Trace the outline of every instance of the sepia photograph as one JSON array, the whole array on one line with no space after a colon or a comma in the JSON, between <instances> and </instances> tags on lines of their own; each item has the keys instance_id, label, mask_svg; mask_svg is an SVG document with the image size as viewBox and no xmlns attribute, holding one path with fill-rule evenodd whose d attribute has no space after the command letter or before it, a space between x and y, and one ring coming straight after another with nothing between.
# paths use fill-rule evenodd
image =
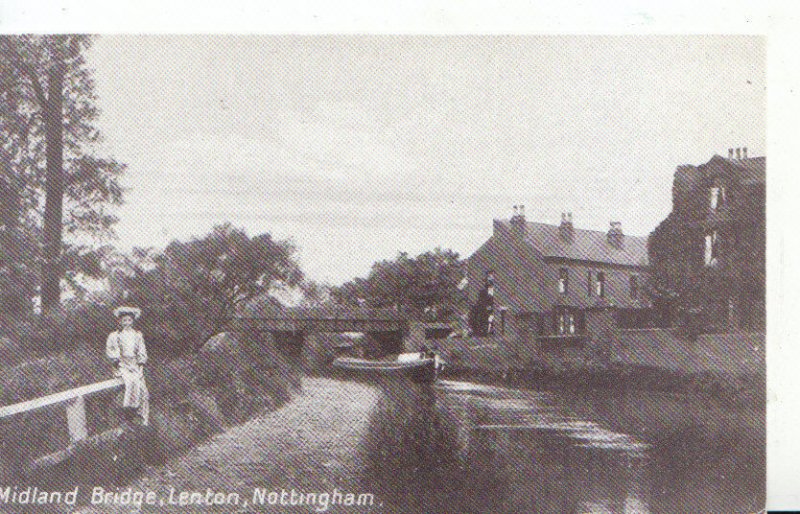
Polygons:
<instances>
[{"instance_id":1,"label":"sepia photograph","mask_svg":"<svg viewBox=\"0 0 800 514\"><path fill-rule=\"evenodd\" d=\"M90 34L50 33L0 34L0 513L543 513L754 513L766 510L767 38L757 35Z\"/></svg>"}]
</instances>

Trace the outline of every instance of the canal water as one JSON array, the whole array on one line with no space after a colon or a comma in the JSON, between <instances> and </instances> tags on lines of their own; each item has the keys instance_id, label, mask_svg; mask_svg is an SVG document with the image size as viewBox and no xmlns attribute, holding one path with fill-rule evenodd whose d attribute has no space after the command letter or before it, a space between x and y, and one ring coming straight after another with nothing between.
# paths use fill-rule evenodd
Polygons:
<instances>
[{"instance_id":1,"label":"canal water","mask_svg":"<svg viewBox=\"0 0 800 514\"><path fill-rule=\"evenodd\" d=\"M741 513L761 511L765 502L764 407L733 405L696 395L627 391L526 390L456 381L441 381L432 389L386 387L386 399L378 415L384 434L371 444L378 452L375 480L389 512L530 513ZM396 435L386 433L386 426L396 427Z\"/></svg>"}]
</instances>

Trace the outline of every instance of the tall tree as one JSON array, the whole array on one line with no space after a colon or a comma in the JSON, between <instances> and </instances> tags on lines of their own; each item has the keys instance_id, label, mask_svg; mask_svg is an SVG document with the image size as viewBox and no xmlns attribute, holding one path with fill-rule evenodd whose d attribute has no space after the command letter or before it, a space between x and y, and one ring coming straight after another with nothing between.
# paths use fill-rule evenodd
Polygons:
<instances>
[{"instance_id":1,"label":"tall tree","mask_svg":"<svg viewBox=\"0 0 800 514\"><path fill-rule=\"evenodd\" d=\"M331 287L324 283L306 279L300 283L298 287L302 295L300 305L304 307L320 307L330 303L331 297Z\"/></svg>"},{"instance_id":2,"label":"tall tree","mask_svg":"<svg viewBox=\"0 0 800 514\"><path fill-rule=\"evenodd\" d=\"M458 314L466 308L466 296L457 286L464 277L463 264L457 253L451 250L436 249L413 257L402 251L395 260L386 260L374 263L367 279L357 278L332 290L332 297L340 303L383 308L396 308L418 319L447 320Z\"/></svg>"},{"instance_id":3,"label":"tall tree","mask_svg":"<svg viewBox=\"0 0 800 514\"><path fill-rule=\"evenodd\" d=\"M220 329L225 318L234 315L240 306L281 286L294 287L300 285L303 276L295 259L295 247L291 242L273 239L269 233L250 237L244 230L225 224L214 228L210 234L187 242L173 241L163 252L155 253L137 249L132 255L115 263L114 285L121 300L136 303L148 311L149 324L156 318L166 321L158 331L167 334L159 337L166 340L175 339L175 346L189 352ZM179 325L181 334L167 335Z\"/></svg>"},{"instance_id":4,"label":"tall tree","mask_svg":"<svg viewBox=\"0 0 800 514\"><path fill-rule=\"evenodd\" d=\"M14 176L22 187L21 196L26 216L41 227L41 248L29 249L40 251L42 307L44 311L52 311L60 305L60 286L67 262L80 263L87 259L71 259L70 255L86 255L85 247L64 244L64 234L80 234L103 238L110 236L116 217L108 211L107 206L121 204L122 192L118 180L125 166L113 160L100 158L92 153L93 145L99 141L99 133L94 124L99 114L91 71L87 67L85 54L91 43L89 36L63 35L0 36L0 135L3 139L6 152L5 172Z\"/></svg>"},{"instance_id":5,"label":"tall tree","mask_svg":"<svg viewBox=\"0 0 800 514\"><path fill-rule=\"evenodd\" d=\"M0 148L0 207L0 316L18 316L29 312L32 307L31 298L34 293L36 282L34 267L35 262L26 250L34 240L33 234L23 218L22 203L19 184L14 175L10 173L6 164L8 160L7 152Z\"/></svg>"}]
</instances>

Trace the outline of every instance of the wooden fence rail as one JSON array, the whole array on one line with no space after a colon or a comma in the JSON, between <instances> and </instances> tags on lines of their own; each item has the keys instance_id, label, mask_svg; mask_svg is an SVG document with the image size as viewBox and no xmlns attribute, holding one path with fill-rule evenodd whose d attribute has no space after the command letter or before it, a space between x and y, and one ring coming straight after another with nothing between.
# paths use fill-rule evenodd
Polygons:
<instances>
[{"instance_id":1,"label":"wooden fence rail","mask_svg":"<svg viewBox=\"0 0 800 514\"><path fill-rule=\"evenodd\" d=\"M115 389L123 386L123 381L119 378L112 379L56 393L11 405L5 406L0 406L0 420L9 417L60 403L65 403L67 425L69 433L70 443L73 444L88 437L85 408L85 397L98 392Z\"/></svg>"}]
</instances>

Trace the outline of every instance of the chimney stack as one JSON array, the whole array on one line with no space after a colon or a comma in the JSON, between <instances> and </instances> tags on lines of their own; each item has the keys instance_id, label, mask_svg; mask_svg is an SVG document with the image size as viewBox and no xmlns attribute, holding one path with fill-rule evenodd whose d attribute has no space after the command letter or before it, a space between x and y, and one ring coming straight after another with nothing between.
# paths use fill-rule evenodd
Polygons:
<instances>
[{"instance_id":1,"label":"chimney stack","mask_svg":"<svg viewBox=\"0 0 800 514\"><path fill-rule=\"evenodd\" d=\"M520 237L524 237L526 233L525 205L514 205L514 213L511 218L510 223L514 230Z\"/></svg>"},{"instance_id":2,"label":"chimney stack","mask_svg":"<svg viewBox=\"0 0 800 514\"><path fill-rule=\"evenodd\" d=\"M742 157L743 159L747 159L747 147L743 147L742 152Z\"/></svg>"},{"instance_id":3,"label":"chimney stack","mask_svg":"<svg viewBox=\"0 0 800 514\"><path fill-rule=\"evenodd\" d=\"M619 249L623 247L624 243L624 235L622 229L621 222L617 221L611 221L609 230L607 234L607 240L610 245L614 247Z\"/></svg>"},{"instance_id":4,"label":"chimney stack","mask_svg":"<svg viewBox=\"0 0 800 514\"><path fill-rule=\"evenodd\" d=\"M734 152L733 148L729 148L728 151L728 159L733 159Z\"/></svg>"},{"instance_id":5,"label":"chimney stack","mask_svg":"<svg viewBox=\"0 0 800 514\"><path fill-rule=\"evenodd\" d=\"M736 148L736 158L737 160L741 159L741 148Z\"/></svg>"},{"instance_id":6,"label":"chimney stack","mask_svg":"<svg viewBox=\"0 0 800 514\"><path fill-rule=\"evenodd\" d=\"M562 240L570 244L574 239L574 227L572 221L572 212L569 213L562 213L561 218L561 222L559 226L559 233Z\"/></svg>"}]
</instances>

